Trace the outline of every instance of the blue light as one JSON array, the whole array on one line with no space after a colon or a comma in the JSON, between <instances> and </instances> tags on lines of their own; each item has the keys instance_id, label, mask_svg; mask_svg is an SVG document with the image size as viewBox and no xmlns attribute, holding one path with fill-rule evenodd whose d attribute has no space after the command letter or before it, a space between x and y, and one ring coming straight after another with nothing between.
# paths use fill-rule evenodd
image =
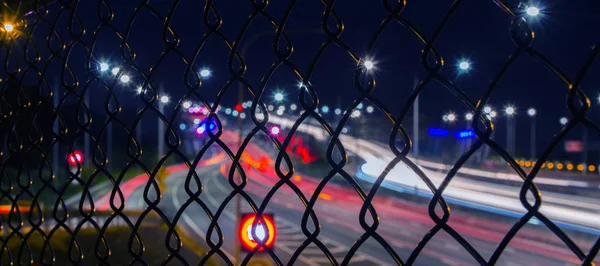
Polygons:
<instances>
[{"instance_id":1,"label":"blue light","mask_svg":"<svg viewBox=\"0 0 600 266\"><path fill-rule=\"evenodd\" d=\"M186 125L185 123L181 123L179 126L180 130L185 130L187 126Z\"/></svg>"},{"instance_id":2,"label":"blue light","mask_svg":"<svg viewBox=\"0 0 600 266\"><path fill-rule=\"evenodd\" d=\"M205 133L206 131L206 121L202 121L199 125L197 129L196 128L196 133L199 135L201 135ZM212 132L216 127L216 126L215 122L211 123L210 122L209 129Z\"/></svg>"},{"instance_id":3,"label":"blue light","mask_svg":"<svg viewBox=\"0 0 600 266\"><path fill-rule=\"evenodd\" d=\"M428 132L430 136L445 137L449 135L449 131L444 129L438 128L429 128Z\"/></svg>"},{"instance_id":4,"label":"blue light","mask_svg":"<svg viewBox=\"0 0 600 266\"><path fill-rule=\"evenodd\" d=\"M455 132L454 134L456 138L461 139L472 138L476 137L476 136L475 132L471 129L466 129L464 130L460 130Z\"/></svg>"}]
</instances>

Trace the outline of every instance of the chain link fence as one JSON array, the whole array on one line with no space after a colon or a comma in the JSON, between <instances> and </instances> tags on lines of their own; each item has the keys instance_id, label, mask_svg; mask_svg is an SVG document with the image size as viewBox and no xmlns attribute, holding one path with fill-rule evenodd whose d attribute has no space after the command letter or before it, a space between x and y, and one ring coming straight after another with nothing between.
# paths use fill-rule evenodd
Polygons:
<instances>
[{"instance_id":1,"label":"chain link fence","mask_svg":"<svg viewBox=\"0 0 600 266\"><path fill-rule=\"evenodd\" d=\"M502 11L514 46L481 94L474 99L442 73L444 59L435 44L449 22L467 1L454 1L436 21L440 22L427 36L405 16L406 1L364 2L355 9L378 9L378 27L366 36L343 36L345 21L356 27L351 18L342 19L337 10L346 3L331 1L271 1L132 1L14 0L1 2L2 13L0 85L0 204L6 207L0 221L1 265L45 264L128 265L249 263L256 257L267 257L275 264L337 265L414 264L509 264L502 259L511 258L530 266L526 255L516 255L512 244L523 242L525 253L545 243L561 247L561 252L549 249L548 262L592 265L600 247L597 231L588 232L585 244L579 244L580 233L572 233L541 211L542 195L535 182L543 164L574 127L584 125L591 135L600 130L588 116L590 101L580 86L597 56L597 45L571 77L531 45L534 35L520 4L492 0L494 11ZM507 72L522 57L532 57L544 66L567 88L568 122L538 155L531 172L526 172L492 136L495 124L483 109ZM434 83L453 94L475 117L470 124L477 137L453 159L440 182L433 182L429 173L411 151L414 137L405 126L419 94ZM490 149L503 158L520 181L515 195L523 211L505 226L451 221L466 211L457 206L456 215L451 215L452 201L443 197L465 164L483 149ZM410 33L410 42L418 42L421 67L418 82L391 106L374 91L378 73L365 66L370 54L382 59L393 55L377 53L376 46L386 30L399 27ZM413 195L427 194L420 206L426 231L413 241L388 229L406 218L408 207L381 205L378 197L395 193L386 183L399 165L422 183L425 190L415 187ZM278 236L274 249L258 243L251 252L241 253L235 240L240 212L274 213L281 235L296 229L295 243ZM296 115L282 115L269 104L271 88L284 78L299 84L285 96L298 101L286 110ZM364 173L355 170L365 158L356 155L370 150L375 155L384 148L390 157L368 183L356 177ZM321 107L334 93L353 98L331 122ZM369 126L388 143L379 146L345 134L350 123L369 140ZM319 79L337 78L342 71L353 73L343 77L351 87L319 89ZM463 231L490 227L492 246L485 245ZM367 103L382 116L350 122L353 115ZM524 243L518 236L533 222L551 238L529 235ZM325 170L316 180L303 177L300 172L312 170L307 162L319 162ZM331 52L337 54L336 70L318 68ZM317 12L310 19L298 18L302 4ZM349 217L334 211L352 205L356 213ZM321 147L320 159L301 145ZM394 220L379 218L398 211L405 213ZM348 39L364 39L363 47L355 48ZM326 223L346 229L326 233ZM340 239L326 235L343 235L348 230L356 233ZM298 39L318 40L312 47ZM375 247L378 253L361 250L365 246ZM345 197L356 200L335 204ZM593 217L582 224L597 224ZM383 91L396 90L391 86L379 88ZM429 108L424 98L420 108ZM445 250L437 244L449 243Z\"/></svg>"}]
</instances>

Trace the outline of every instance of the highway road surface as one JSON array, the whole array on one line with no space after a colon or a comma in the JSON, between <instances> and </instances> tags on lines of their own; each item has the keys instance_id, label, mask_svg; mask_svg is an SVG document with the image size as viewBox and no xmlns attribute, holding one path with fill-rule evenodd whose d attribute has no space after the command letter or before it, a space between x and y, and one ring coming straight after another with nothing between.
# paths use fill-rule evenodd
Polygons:
<instances>
[{"instance_id":1,"label":"highway road surface","mask_svg":"<svg viewBox=\"0 0 600 266\"><path fill-rule=\"evenodd\" d=\"M329 249L337 264L341 264L348 250L365 231L360 225L359 212L363 201L349 186L337 183L329 183L318 197L315 209L320 225L319 240ZM379 216L380 225L377 231L393 248L402 260L406 261L417 244L434 225L427 212L427 202L415 201L401 193L382 193L372 202ZM560 239L542 226L530 222L515 236L499 259L498 265L576 265L581 262ZM291 256L307 238L301 230L301 220L306 209L294 192L284 184L269 202L265 211L274 214L277 230L275 253L282 262L288 263ZM486 259L490 257L498 244L515 221L504 216L466 209L453 209L449 225L460 234ZM425 247L414 262L415 265L475 265L479 263L446 232L438 232ZM196 171L201 179L203 191L200 198L214 214L232 190L226 177L229 169L229 160L225 158L217 163L198 167ZM172 171L166 181L167 191L163 194L159 207L172 218L190 198L185 189L188 169ZM279 179L274 173L272 161L268 170L261 171L253 167L245 168L249 183L245 189L258 206L262 203L263 198ZM378 242L369 237L350 261L350 265L392 265L397 264ZM205 213L197 203L191 203L176 222L201 241L206 237L210 221ZM230 260L234 260L235 220L235 202L231 201L217 220L224 235L224 245L221 249ZM297 259L294 265L331 265L332 263L316 245L310 244ZM322 177L312 177L297 173L292 180L309 199ZM148 207L142 197L144 186L139 186L128 191L126 209L142 209ZM575 242L585 251L590 248L597 235L581 232L567 231ZM272 159L274 151L251 142L247 149L252 161L267 157ZM241 206L243 212L251 212L250 206L246 203ZM218 237L213 233L212 239L216 242ZM214 150L212 154L218 154L219 150ZM192 185L191 190L197 189Z\"/></svg>"}]
</instances>

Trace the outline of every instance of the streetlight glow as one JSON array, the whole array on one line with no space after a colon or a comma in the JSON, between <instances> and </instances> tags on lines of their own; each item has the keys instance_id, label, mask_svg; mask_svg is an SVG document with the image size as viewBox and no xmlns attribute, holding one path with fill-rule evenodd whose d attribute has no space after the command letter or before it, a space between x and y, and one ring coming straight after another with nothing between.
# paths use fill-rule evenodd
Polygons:
<instances>
[{"instance_id":1,"label":"streetlight glow","mask_svg":"<svg viewBox=\"0 0 600 266\"><path fill-rule=\"evenodd\" d=\"M275 93L274 98L276 101L282 101L284 99L284 95L280 92L276 92L278 93Z\"/></svg>"},{"instance_id":2,"label":"streetlight glow","mask_svg":"<svg viewBox=\"0 0 600 266\"><path fill-rule=\"evenodd\" d=\"M126 75L122 75L120 78L120 81L124 83L128 83L130 81L130 77L129 76L125 74Z\"/></svg>"},{"instance_id":3,"label":"streetlight glow","mask_svg":"<svg viewBox=\"0 0 600 266\"><path fill-rule=\"evenodd\" d=\"M119 73L120 69L119 67L116 67L112 69L111 72L113 75L117 75Z\"/></svg>"},{"instance_id":4,"label":"streetlight glow","mask_svg":"<svg viewBox=\"0 0 600 266\"><path fill-rule=\"evenodd\" d=\"M451 113L447 115L447 120L450 122L454 122L456 119L456 115L452 113Z\"/></svg>"},{"instance_id":5,"label":"streetlight glow","mask_svg":"<svg viewBox=\"0 0 600 266\"><path fill-rule=\"evenodd\" d=\"M568 119L565 117L561 117L559 121L562 126L563 124L563 126L567 124L568 123Z\"/></svg>"},{"instance_id":6,"label":"streetlight glow","mask_svg":"<svg viewBox=\"0 0 600 266\"><path fill-rule=\"evenodd\" d=\"M207 69L204 69L200 71L200 73L201 77L205 77L205 78L210 76L211 75L211 71Z\"/></svg>"},{"instance_id":7,"label":"streetlight glow","mask_svg":"<svg viewBox=\"0 0 600 266\"><path fill-rule=\"evenodd\" d=\"M515 114L515 108L511 106L509 106L505 108L505 113L509 116L511 116Z\"/></svg>"},{"instance_id":8,"label":"streetlight glow","mask_svg":"<svg viewBox=\"0 0 600 266\"><path fill-rule=\"evenodd\" d=\"M4 26L4 30L7 32L12 32L14 30L14 26L10 23L5 23Z\"/></svg>"},{"instance_id":9,"label":"streetlight glow","mask_svg":"<svg viewBox=\"0 0 600 266\"><path fill-rule=\"evenodd\" d=\"M368 106L366 109L368 113L372 113L374 111L374 107L372 106Z\"/></svg>"},{"instance_id":10,"label":"streetlight glow","mask_svg":"<svg viewBox=\"0 0 600 266\"><path fill-rule=\"evenodd\" d=\"M462 70L468 70L470 67L470 63L466 61L461 61L459 64L459 68Z\"/></svg>"},{"instance_id":11,"label":"streetlight glow","mask_svg":"<svg viewBox=\"0 0 600 266\"><path fill-rule=\"evenodd\" d=\"M168 96L164 95L160 97L160 102L164 104L168 103L170 99L169 98Z\"/></svg>"},{"instance_id":12,"label":"streetlight glow","mask_svg":"<svg viewBox=\"0 0 600 266\"><path fill-rule=\"evenodd\" d=\"M470 121L472 120L474 115L472 114L474 113L467 113L465 116L466 120Z\"/></svg>"},{"instance_id":13,"label":"streetlight glow","mask_svg":"<svg viewBox=\"0 0 600 266\"><path fill-rule=\"evenodd\" d=\"M273 126L270 131L271 131L271 134L276 135L278 135L280 132L280 128L277 126Z\"/></svg>"},{"instance_id":14,"label":"streetlight glow","mask_svg":"<svg viewBox=\"0 0 600 266\"><path fill-rule=\"evenodd\" d=\"M485 106L483 110L484 110L484 113L488 114L492 112L492 108L488 106Z\"/></svg>"},{"instance_id":15,"label":"streetlight glow","mask_svg":"<svg viewBox=\"0 0 600 266\"><path fill-rule=\"evenodd\" d=\"M291 110L294 111L297 109L297 105L295 104L291 104L290 107Z\"/></svg>"},{"instance_id":16,"label":"streetlight glow","mask_svg":"<svg viewBox=\"0 0 600 266\"><path fill-rule=\"evenodd\" d=\"M495 118L497 115L496 111L491 111L489 114L491 118Z\"/></svg>"},{"instance_id":17,"label":"streetlight glow","mask_svg":"<svg viewBox=\"0 0 600 266\"><path fill-rule=\"evenodd\" d=\"M354 110L351 115L353 117L360 117L361 113L359 110Z\"/></svg>"},{"instance_id":18,"label":"streetlight glow","mask_svg":"<svg viewBox=\"0 0 600 266\"><path fill-rule=\"evenodd\" d=\"M527 7L526 11L527 15L532 16L530 17L534 17L540 14L540 10L539 8L534 6L529 6L531 7Z\"/></svg>"},{"instance_id":19,"label":"streetlight glow","mask_svg":"<svg viewBox=\"0 0 600 266\"><path fill-rule=\"evenodd\" d=\"M192 103L189 101L185 101L184 103L183 101L182 107L185 109L187 109L191 107Z\"/></svg>"},{"instance_id":20,"label":"streetlight glow","mask_svg":"<svg viewBox=\"0 0 600 266\"><path fill-rule=\"evenodd\" d=\"M341 109L340 108L336 108L334 111L334 112L336 115L340 115L341 113Z\"/></svg>"},{"instance_id":21,"label":"streetlight glow","mask_svg":"<svg viewBox=\"0 0 600 266\"><path fill-rule=\"evenodd\" d=\"M369 70L373 69L374 65L373 61L369 60L368 60L363 63L365 64L363 64L366 69Z\"/></svg>"},{"instance_id":22,"label":"streetlight glow","mask_svg":"<svg viewBox=\"0 0 600 266\"><path fill-rule=\"evenodd\" d=\"M273 111L274 110L274 106L272 105L268 105L267 109L269 110L267 111Z\"/></svg>"},{"instance_id":23,"label":"streetlight glow","mask_svg":"<svg viewBox=\"0 0 600 266\"><path fill-rule=\"evenodd\" d=\"M536 115L536 109L532 108L529 108L527 112L530 117L532 117Z\"/></svg>"},{"instance_id":24,"label":"streetlight glow","mask_svg":"<svg viewBox=\"0 0 600 266\"><path fill-rule=\"evenodd\" d=\"M324 114L328 113L329 111L329 107L327 106L323 106L321 109Z\"/></svg>"},{"instance_id":25,"label":"streetlight glow","mask_svg":"<svg viewBox=\"0 0 600 266\"><path fill-rule=\"evenodd\" d=\"M109 68L109 67L108 63L103 62L101 63L100 64L100 71L104 72L108 70Z\"/></svg>"}]
</instances>

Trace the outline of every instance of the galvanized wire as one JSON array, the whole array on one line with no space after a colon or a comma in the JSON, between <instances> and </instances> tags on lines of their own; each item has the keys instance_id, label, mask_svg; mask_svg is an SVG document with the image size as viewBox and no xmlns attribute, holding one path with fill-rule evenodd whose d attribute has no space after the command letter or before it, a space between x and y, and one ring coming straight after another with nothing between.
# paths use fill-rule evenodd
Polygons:
<instances>
[{"instance_id":1,"label":"galvanized wire","mask_svg":"<svg viewBox=\"0 0 600 266\"><path fill-rule=\"evenodd\" d=\"M322 1L321 31L325 40L313 56L307 70L300 69L290 58L294 47L284 28L299 1L290 0L283 14L270 14L267 2L250 1L253 10L243 22L235 39L229 39L222 31L223 20L219 11L228 8L207 0L201 15L206 30L190 58L179 47L180 38L171 25L180 1L174 1L169 9L159 11L150 1L140 1L123 27L114 22L115 13L107 0L94 1L98 25L83 25L79 8L88 1L4 1L2 17L13 16L20 32L13 34L3 32L0 53L2 60L0 103L1 154L0 159L0 200L13 206L6 221L0 221L6 234L0 236L1 247L0 260L21 265L30 261L53 265L54 252L49 240L59 231L65 230L71 239L69 262L73 264L86 263L76 237L83 226L92 226L100 236L96 242L95 258L106 265L112 253L104 235L114 221L122 221L132 232L126 245L130 256L128 264L149 264L144 259L144 242L137 232L147 219L159 219L169 228L165 245L170 253L162 263L177 261L185 265L193 264L183 258L181 240L176 229L187 207L198 205L211 221L205 239L209 249L199 265L217 256L230 265L234 263L226 254L220 221L226 208L239 195L259 216L265 211L273 196L285 186L289 187L305 207L301 222L302 232L306 237L287 262L283 262L274 251L267 248L267 252L277 265L294 264L309 245L316 245L333 265L347 265L364 242L373 238L398 265L412 265L436 234L445 231L481 265L495 265L516 233L535 217L562 240L583 265L591 265L600 248L600 238L589 251L583 250L551 220L539 211L543 202L534 180L548 156L575 126L582 124L591 132L600 133L600 128L586 116L591 102L581 88L581 83L598 54L599 45L595 46L573 80L545 56L532 48L533 32L520 12L500 1L494 1L510 20L510 32L515 48L478 99L470 99L460 87L441 74L444 60L433 44L464 1L456 0L448 9L431 36L426 36L402 15L406 2L381 1L387 13L376 31L370 36L366 54L371 54L382 32L392 24L397 23L409 30L423 46L421 60L425 74L396 115L374 96L375 76L359 67L365 60L341 38L345 25L336 12L335 1ZM571 116L568 123L539 156L531 172L527 174L509 153L490 138L495 125L481 112L507 70L522 56L533 57L560 78L569 92L567 101ZM473 245L448 224L451 212L443 196L459 169L485 144L498 153L523 180L518 198L527 212L510 228L489 259L483 257ZM478 136L474 144L458 158L439 186L435 186L426 174L409 158L412 142L402 124L419 94L432 82L440 83L474 113L472 127ZM385 237L378 232L380 221L372 202L391 169L399 163L405 164L426 183L433 194L428 207L429 216L435 224L423 237L408 257L401 258ZM245 189L248 179L241 165L242 154L255 136L262 133L269 135L269 112L264 101L267 85L278 68L293 71L302 85L297 96L303 111L282 141L270 138L279 151L275 161L275 171L280 180L263 196L263 202L256 203ZM339 138L352 113L364 101L370 102L393 123L388 145L395 157L366 192L345 168L349 156ZM195 170L188 171L184 188L189 197L171 217L159 205L162 195L155 176L171 157L183 162L189 169L195 169L210 148L219 146L233 163L227 177L232 190L213 212L202 199L202 181ZM209 118L216 121L217 131L207 130L209 140L192 159L181 150L181 137L174 127L175 120L181 113L181 104L174 105L169 116L158 108L159 87L152 78L168 56L174 56L186 64L183 76L187 92L176 103L192 99L200 102L210 110ZM320 238L320 225L315 206L322 191L334 176L341 176L362 200L359 223L364 232L353 244L342 261L338 261ZM355 64L354 83L359 96L347 108L339 123L334 127L317 112L320 98L311 81L319 61L330 47L343 50ZM132 124L119 116L124 104L117 99L116 82L102 79L93 63L84 66L68 63L75 49L84 49L88 62L97 62L101 31L111 31L120 41L120 58L130 73L140 76L145 93L134 99L142 104ZM309 119L315 119L329 135L326 160L330 167L312 195L305 195L292 180L295 169L286 149L302 124ZM237 83L253 96L250 117L254 125L238 147L232 147L223 140L224 124L216 110ZM270 25L265 31L273 34L272 53L276 57L258 85L252 85L245 75L247 69L242 49L250 24L266 19ZM195 63L208 40L219 42L229 50L227 61L229 79L219 90L211 106L202 88ZM151 44L165 48L147 71L136 62L136 54L130 44L134 22L141 13L151 14L162 26L162 43ZM166 127L164 142L168 149L155 165L141 161L142 147L134 132L145 114L156 114ZM90 158L92 172L87 180L80 178L81 164L72 173L63 161L59 169L54 169L50 159L58 148L73 152L76 139L90 135L93 148ZM139 167L150 177L144 188L143 197L146 207L135 219L126 213L121 184L129 168ZM128 159L122 172L116 175L110 170L105 139L110 125L121 127L125 133L117 137L127 138L127 146L120 150ZM103 175L111 184L110 210L104 223L98 223L90 189ZM104 119L98 132L92 131L91 112L85 98L92 86L100 86L108 95L102 101ZM63 105L74 97L77 107L77 125L68 127ZM74 210L67 207L65 191L70 187L82 187L83 194ZM32 254L29 239L35 234L41 235L44 241L43 254ZM50 215L41 212L41 196L50 192L55 200L52 206L45 206ZM23 213L17 207L23 199L31 200L30 211ZM54 75L59 72L60 95L53 93ZM68 182L57 182L58 170L69 175ZM243 257L242 265L248 263L261 246ZM16 240L22 243L18 249L8 249L8 242ZM69 225L69 217L80 217L75 227ZM42 123L37 117L46 117L50 113L51 121ZM51 70L53 64L60 64L60 71ZM406 145L397 148L397 138ZM534 197L533 203L526 199L528 194ZM67 19L66 30L60 21ZM441 217L435 209L443 210ZM257 112L265 115L258 119Z\"/></svg>"}]
</instances>

